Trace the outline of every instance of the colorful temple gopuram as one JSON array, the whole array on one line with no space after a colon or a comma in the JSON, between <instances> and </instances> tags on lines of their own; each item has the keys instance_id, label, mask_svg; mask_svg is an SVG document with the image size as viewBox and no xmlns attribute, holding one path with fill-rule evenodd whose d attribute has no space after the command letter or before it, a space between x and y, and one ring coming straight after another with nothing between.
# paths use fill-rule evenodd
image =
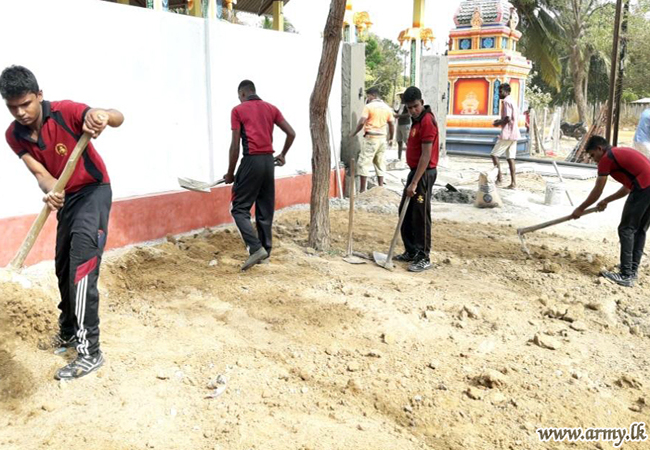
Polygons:
<instances>
[{"instance_id":1,"label":"colorful temple gopuram","mask_svg":"<svg viewBox=\"0 0 650 450\"><path fill-rule=\"evenodd\" d=\"M523 135L518 145L518 153L525 153L528 138L523 114L525 83L531 68L531 63L517 51L517 45L522 33L516 30L519 20L516 10L508 0L463 0L454 17L456 28L450 32L449 69L449 109L447 119L447 150L453 150L486 153L491 151L500 128L492 126L492 122L500 116L499 86L504 83L509 83L512 89L512 95L520 111L519 125Z\"/></svg>"}]
</instances>

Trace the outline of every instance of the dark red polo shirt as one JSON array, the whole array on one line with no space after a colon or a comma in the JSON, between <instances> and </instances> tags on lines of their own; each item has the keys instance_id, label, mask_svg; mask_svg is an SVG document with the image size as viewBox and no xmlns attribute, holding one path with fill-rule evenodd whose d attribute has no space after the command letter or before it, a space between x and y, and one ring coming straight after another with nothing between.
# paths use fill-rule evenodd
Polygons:
<instances>
[{"instance_id":1,"label":"dark red polo shirt","mask_svg":"<svg viewBox=\"0 0 650 450\"><path fill-rule=\"evenodd\" d=\"M231 118L232 130L240 130L244 155L267 154L273 154L273 133L274 125L278 125L285 120L280 111L273 105L262 100L257 96L250 96L246 101L232 109Z\"/></svg>"},{"instance_id":2,"label":"dark red polo shirt","mask_svg":"<svg viewBox=\"0 0 650 450\"><path fill-rule=\"evenodd\" d=\"M598 176L610 176L631 190L638 190L650 187L650 161L641 153L629 147L614 147L605 153L598 165Z\"/></svg>"},{"instance_id":3,"label":"dark red polo shirt","mask_svg":"<svg viewBox=\"0 0 650 450\"><path fill-rule=\"evenodd\" d=\"M431 157L428 168L436 168L439 158L439 136L437 123L433 114L429 106L426 106L424 112L417 118L412 119L412 124L407 144L406 157L407 165L412 169L416 169L422 153L422 144L427 143L432 143L432 148Z\"/></svg>"},{"instance_id":4,"label":"dark red polo shirt","mask_svg":"<svg viewBox=\"0 0 650 450\"><path fill-rule=\"evenodd\" d=\"M6 141L14 152L20 157L28 154L43 165L54 178L59 178L78 140L83 133L82 128L86 112L90 109L87 105L65 100L64 101L42 102L43 125L36 142L31 139L31 129L15 121L11 123L6 132ZM89 143L65 189L66 193L72 193L88 185L110 182L104 162L91 143Z\"/></svg>"}]
</instances>

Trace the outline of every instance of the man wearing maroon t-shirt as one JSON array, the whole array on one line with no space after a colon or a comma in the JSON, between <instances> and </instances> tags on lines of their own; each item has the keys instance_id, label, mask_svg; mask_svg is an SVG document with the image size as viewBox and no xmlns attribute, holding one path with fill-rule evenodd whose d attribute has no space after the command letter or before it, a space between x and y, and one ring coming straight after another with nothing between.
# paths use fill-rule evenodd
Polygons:
<instances>
[{"instance_id":1,"label":"man wearing maroon t-shirt","mask_svg":"<svg viewBox=\"0 0 650 450\"><path fill-rule=\"evenodd\" d=\"M52 343L58 349L76 348L78 355L76 359L56 372L55 379L75 379L91 373L103 365L104 360L99 343L99 293L97 287L100 265L106 241L112 194L109 177L104 163L91 142L62 193L53 193L52 189L63 171L72 151L83 133L89 133L96 139L107 126L119 127L124 119L120 112L112 109L92 109L86 105L66 100L55 102L44 101L42 92L33 73L22 66L12 66L5 69L0 76L0 93L15 120L6 131L6 140L10 147L36 178L41 189L45 194L43 201L54 211L58 211L55 265L61 296L59 330Z\"/></svg>"},{"instance_id":2,"label":"man wearing maroon t-shirt","mask_svg":"<svg viewBox=\"0 0 650 450\"><path fill-rule=\"evenodd\" d=\"M650 224L650 161L643 155L632 148L622 147L611 147L603 137L593 136L586 145L586 151L598 164L598 176L595 186L587 198L571 215L575 218L580 217L588 207L599 200L609 175L623 186L615 193L600 201L597 206L598 210L603 211L607 206L611 202L627 196L618 231L620 242L620 272L602 271L601 275L611 281L623 286L632 287L638 276L638 271L644 249L647 230Z\"/></svg>"},{"instance_id":3,"label":"man wearing maroon t-shirt","mask_svg":"<svg viewBox=\"0 0 650 450\"><path fill-rule=\"evenodd\" d=\"M421 272L430 268L431 230L431 198L432 190L437 174L437 165L439 157L439 136L437 122L429 106L424 105L421 92L417 87L410 87L403 93L403 100L412 119L412 123L407 144L406 155L406 162L411 170L407 178L407 185L403 194L399 209L400 213L407 197L411 198L401 229L401 234L405 249L404 253L395 257L396 260L409 262L408 270L412 272Z\"/></svg>"},{"instance_id":4,"label":"man wearing maroon t-shirt","mask_svg":"<svg viewBox=\"0 0 650 450\"><path fill-rule=\"evenodd\" d=\"M227 184L233 183L231 212L249 252L249 257L242 266L242 270L246 270L254 265L267 259L271 253L272 243L272 225L275 206L275 198L274 165L285 165L285 158L295 138L295 132L275 106L261 100L256 94L256 89L253 81L243 80L238 87L238 94L241 104L233 109L231 115L232 136L228 171L224 176ZM274 158L273 141L273 131L275 124L287 135L282 153ZM257 233L252 228L250 211L254 203ZM235 176L235 170L239 156L240 142L243 148L243 158Z\"/></svg>"}]
</instances>

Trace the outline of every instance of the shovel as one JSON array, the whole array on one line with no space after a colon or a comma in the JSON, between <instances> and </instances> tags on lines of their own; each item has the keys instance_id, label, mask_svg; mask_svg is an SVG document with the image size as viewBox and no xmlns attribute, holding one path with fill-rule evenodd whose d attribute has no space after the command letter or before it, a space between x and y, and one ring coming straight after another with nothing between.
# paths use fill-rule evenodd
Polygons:
<instances>
[{"instance_id":1,"label":"shovel","mask_svg":"<svg viewBox=\"0 0 650 450\"><path fill-rule=\"evenodd\" d=\"M350 177L351 181L350 194L349 220L348 229L348 236L347 251L346 256L342 259L346 262L350 264L365 264L366 261L354 255L353 248L353 243L352 239L353 229L354 204L355 190L355 162L351 160L350 165Z\"/></svg>"},{"instance_id":2,"label":"shovel","mask_svg":"<svg viewBox=\"0 0 650 450\"><path fill-rule=\"evenodd\" d=\"M392 263L392 259L395 245L403 222L411 199L412 198L407 196L403 205L402 211L399 217L398 223L395 230L393 238L391 242L389 250L388 255L381 253L377 252L373 252L373 258L376 264L388 270L391 270L395 267Z\"/></svg>"},{"instance_id":3,"label":"shovel","mask_svg":"<svg viewBox=\"0 0 650 450\"><path fill-rule=\"evenodd\" d=\"M10 269L17 270L21 269L25 261L44 225L48 218L51 211L48 205L44 205L40 213L30 229L28 233L16 255L9 265ZM78 161L81 157L91 137L89 133L84 133L73 150L62 172L52 190L53 192L58 193L63 192L69 180L74 172Z\"/></svg>"},{"instance_id":4,"label":"shovel","mask_svg":"<svg viewBox=\"0 0 650 450\"><path fill-rule=\"evenodd\" d=\"M214 182L205 182L188 178L178 177L178 182L180 186L185 189L197 192L206 193L210 193L211 188L215 187L225 182L225 179L221 179ZM274 166L280 166L279 160L275 159L274 162Z\"/></svg>"},{"instance_id":5,"label":"shovel","mask_svg":"<svg viewBox=\"0 0 650 450\"><path fill-rule=\"evenodd\" d=\"M211 183L205 182L200 181L187 178L183 178L179 177L178 180L180 186L185 189L197 192L206 193L210 193L210 189L225 182L225 179L221 179Z\"/></svg>"}]
</instances>

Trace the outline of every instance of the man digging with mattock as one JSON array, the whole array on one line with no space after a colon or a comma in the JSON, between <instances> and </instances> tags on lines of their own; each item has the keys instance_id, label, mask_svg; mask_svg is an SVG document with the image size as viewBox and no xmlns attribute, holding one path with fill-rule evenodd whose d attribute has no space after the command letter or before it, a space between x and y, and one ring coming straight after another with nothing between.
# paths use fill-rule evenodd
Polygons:
<instances>
[{"instance_id":1,"label":"man digging with mattock","mask_svg":"<svg viewBox=\"0 0 650 450\"><path fill-rule=\"evenodd\" d=\"M627 196L618 231L620 242L620 272L604 271L600 274L610 281L623 286L632 287L638 276L638 272L645 245L646 233L650 223L650 161L643 155L632 148L620 147L611 147L605 138L598 136L592 136L587 143L585 150L598 165L598 177L594 187L585 201L575 209L572 215L576 219L583 215L586 209L600 198L609 175L623 185L618 191L600 201L597 206L600 211L604 210L609 203Z\"/></svg>"},{"instance_id":2,"label":"man digging with mattock","mask_svg":"<svg viewBox=\"0 0 650 450\"><path fill-rule=\"evenodd\" d=\"M112 197L109 177L104 163L91 142L67 184L64 192L54 193L53 189L78 141L85 132L97 138L107 126L118 127L123 123L124 117L118 110L93 108L67 100L50 102L43 100L43 94L33 73L22 66L12 66L5 69L0 76L0 93L15 120L6 131L7 143L35 177L44 195L43 200L51 210L58 212L55 264L61 298L60 304L59 331L51 344L58 349L77 348L77 358L57 371L54 378L62 380L76 379L97 370L105 362L99 343L99 295L97 284L101 260L106 241Z\"/></svg>"}]
</instances>

